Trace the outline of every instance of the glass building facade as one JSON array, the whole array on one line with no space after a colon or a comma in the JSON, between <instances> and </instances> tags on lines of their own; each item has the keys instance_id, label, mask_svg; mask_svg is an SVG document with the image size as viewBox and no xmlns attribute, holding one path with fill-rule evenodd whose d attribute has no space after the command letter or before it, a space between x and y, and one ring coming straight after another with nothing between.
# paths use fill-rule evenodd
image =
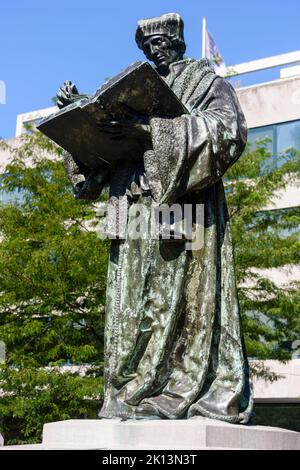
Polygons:
<instances>
[{"instance_id":1,"label":"glass building facade","mask_svg":"<svg viewBox=\"0 0 300 470\"><path fill-rule=\"evenodd\" d=\"M272 157L273 163L276 167L280 167L284 162L287 155L294 150L300 151L300 119L295 121L287 122L250 129L248 138L249 142L252 146L262 141L267 139L266 147Z\"/></svg>"}]
</instances>

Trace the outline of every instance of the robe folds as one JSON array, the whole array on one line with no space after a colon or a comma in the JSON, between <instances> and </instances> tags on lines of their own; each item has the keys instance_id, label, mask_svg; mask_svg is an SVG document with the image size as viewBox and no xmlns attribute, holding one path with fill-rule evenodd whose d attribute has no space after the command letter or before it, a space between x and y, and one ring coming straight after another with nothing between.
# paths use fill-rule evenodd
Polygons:
<instances>
[{"instance_id":1,"label":"robe folds","mask_svg":"<svg viewBox=\"0 0 300 470\"><path fill-rule=\"evenodd\" d=\"M149 224L152 205L173 204L204 204L204 242L201 249L187 250L185 241L145 238L112 239L107 286L105 345L105 397L99 416L105 418L138 418L140 408L151 409L153 416L164 419L190 418L197 415L234 423L247 423L251 415L253 402L248 363L245 354L235 279L231 234L222 177L226 171L242 154L247 138L246 123L234 90L226 80L216 75L207 60L186 59L172 64L166 81L191 113L173 119L153 117L150 120L152 148L144 153L142 165L122 164L110 178L107 230L113 238L112 209L118 205L117 222L119 232L134 215L136 204L143 204L143 218Z\"/></svg>"}]
</instances>

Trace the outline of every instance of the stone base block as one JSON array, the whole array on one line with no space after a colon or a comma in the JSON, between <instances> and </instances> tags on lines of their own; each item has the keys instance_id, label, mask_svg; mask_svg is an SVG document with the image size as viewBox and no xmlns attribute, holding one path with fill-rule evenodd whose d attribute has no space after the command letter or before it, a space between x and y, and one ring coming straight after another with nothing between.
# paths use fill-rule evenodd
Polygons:
<instances>
[{"instance_id":1,"label":"stone base block","mask_svg":"<svg viewBox=\"0 0 300 470\"><path fill-rule=\"evenodd\" d=\"M261 426L243 425L234 425L204 418L197 417L187 420L131 420L127 421L113 420L69 420L44 424L43 443L35 446L40 449L128 449L164 449L168 450L179 449L247 449L280 450L300 450L300 433L278 428ZM17 449L34 448L34 446L3 446L2 450Z\"/></svg>"}]
</instances>

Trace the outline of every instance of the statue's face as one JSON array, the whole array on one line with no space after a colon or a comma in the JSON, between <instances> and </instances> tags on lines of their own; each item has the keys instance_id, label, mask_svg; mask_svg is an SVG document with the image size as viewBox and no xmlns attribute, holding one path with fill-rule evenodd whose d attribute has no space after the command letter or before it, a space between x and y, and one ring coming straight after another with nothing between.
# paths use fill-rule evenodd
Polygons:
<instances>
[{"instance_id":1,"label":"statue's face","mask_svg":"<svg viewBox=\"0 0 300 470\"><path fill-rule=\"evenodd\" d=\"M177 61L181 59L180 55L178 50L174 48L173 42L165 35L154 35L151 36L143 42L143 50L148 60L152 61L156 66L160 72L165 73L168 69L170 64Z\"/></svg>"}]
</instances>

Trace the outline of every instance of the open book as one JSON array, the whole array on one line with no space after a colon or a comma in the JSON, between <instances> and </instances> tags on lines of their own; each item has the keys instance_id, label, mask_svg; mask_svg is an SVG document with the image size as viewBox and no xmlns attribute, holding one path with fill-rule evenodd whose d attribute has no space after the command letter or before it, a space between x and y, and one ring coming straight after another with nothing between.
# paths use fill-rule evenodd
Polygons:
<instances>
[{"instance_id":1,"label":"open book","mask_svg":"<svg viewBox=\"0 0 300 470\"><path fill-rule=\"evenodd\" d=\"M129 114L147 117L176 117L189 112L165 82L148 62L136 62L103 85L95 94L88 98L82 98L41 121L37 128L55 142L92 170L104 165L110 165L114 162L121 159L137 159L141 158L145 149L145 133L140 126L132 126L132 131L126 129L126 135L114 136L100 127L101 123L112 121L126 121Z\"/></svg>"}]
</instances>

